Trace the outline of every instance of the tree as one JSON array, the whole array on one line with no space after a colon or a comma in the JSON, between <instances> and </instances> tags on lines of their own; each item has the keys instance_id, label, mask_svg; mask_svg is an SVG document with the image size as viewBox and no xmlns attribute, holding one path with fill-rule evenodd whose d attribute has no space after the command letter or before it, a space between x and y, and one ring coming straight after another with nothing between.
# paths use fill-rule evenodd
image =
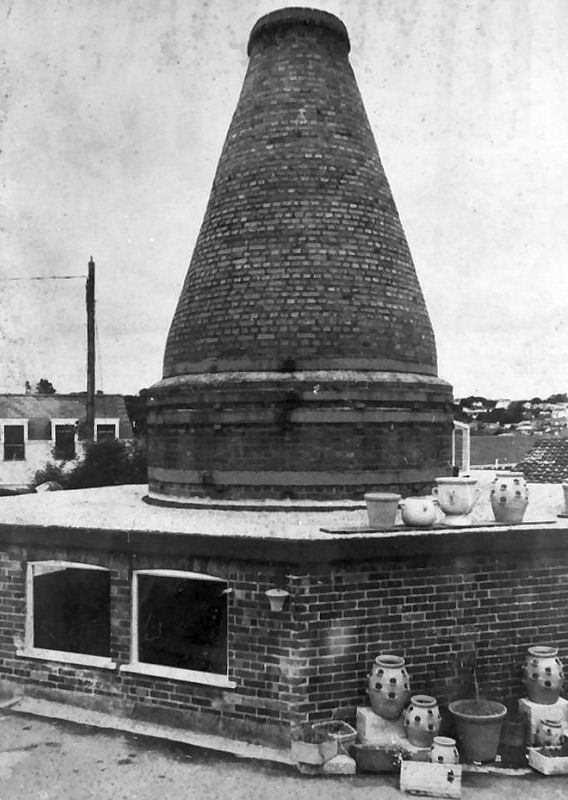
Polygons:
<instances>
[{"instance_id":1,"label":"tree","mask_svg":"<svg viewBox=\"0 0 568 800\"><path fill-rule=\"evenodd\" d=\"M147 411L147 403L149 392L148 388L144 388L139 391L138 396L132 395L126 395L124 398L126 407L132 426L134 433L136 437L143 436L146 434Z\"/></svg>"},{"instance_id":2,"label":"tree","mask_svg":"<svg viewBox=\"0 0 568 800\"><path fill-rule=\"evenodd\" d=\"M84 459L72 469L53 464L47 464L45 468L36 472L33 482L35 486L48 481L55 481L61 484L64 489L74 489L115 485L145 483L147 479L145 446L142 440L129 442L113 439L104 439L99 442L90 443L86 445Z\"/></svg>"},{"instance_id":3,"label":"tree","mask_svg":"<svg viewBox=\"0 0 568 800\"><path fill-rule=\"evenodd\" d=\"M49 380L45 378L41 378L35 387L35 394L42 395L50 395L56 393L56 390L53 385Z\"/></svg>"},{"instance_id":4,"label":"tree","mask_svg":"<svg viewBox=\"0 0 568 800\"><path fill-rule=\"evenodd\" d=\"M552 404L559 403L564 403L568 402L568 395L565 393L557 393L551 395L547 398L547 402Z\"/></svg>"}]
</instances>

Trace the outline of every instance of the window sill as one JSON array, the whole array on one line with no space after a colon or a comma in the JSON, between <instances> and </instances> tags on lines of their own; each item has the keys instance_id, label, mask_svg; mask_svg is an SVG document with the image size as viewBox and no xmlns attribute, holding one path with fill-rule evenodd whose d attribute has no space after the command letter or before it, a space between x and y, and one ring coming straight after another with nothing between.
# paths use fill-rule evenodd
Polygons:
<instances>
[{"instance_id":1,"label":"window sill","mask_svg":"<svg viewBox=\"0 0 568 800\"><path fill-rule=\"evenodd\" d=\"M119 670L122 672L161 678L172 679L189 683L194 683L219 687L224 688L235 688L237 684L224 675L176 668L158 665L142 663L132 663L120 666Z\"/></svg>"},{"instance_id":2,"label":"window sill","mask_svg":"<svg viewBox=\"0 0 568 800\"><path fill-rule=\"evenodd\" d=\"M52 661L79 666L96 667L96 668L114 670L118 665L109 658L98 656L62 651L58 651L36 648L16 650L17 657L48 661Z\"/></svg>"}]
</instances>

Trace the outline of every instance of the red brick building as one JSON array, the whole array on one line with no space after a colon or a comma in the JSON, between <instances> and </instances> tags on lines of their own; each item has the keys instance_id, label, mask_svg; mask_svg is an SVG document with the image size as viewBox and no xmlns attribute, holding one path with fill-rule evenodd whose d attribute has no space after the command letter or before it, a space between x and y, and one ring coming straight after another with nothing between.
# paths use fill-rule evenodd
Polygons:
<instances>
[{"instance_id":1,"label":"red brick building","mask_svg":"<svg viewBox=\"0 0 568 800\"><path fill-rule=\"evenodd\" d=\"M357 498L370 488L425 490L438 475L449 474L451 456L452 388L437 376L436 350L431 324L405 236L348 57L350 45L344 25L333 15L307 9L284 9L265 16L253 27L248 46L249 66L220 159L204 219L167 340L162 381L152 388L148 423L150 495L179 500L198 494L220 498Z\"/></svg>"},{"instance_id":2,"label":"red brick building","mask_svg":"<svg viewBox=\"0 0 568 800\"><path fill-rule=\"evenodd\" d=\"M348 61L349 41L341 21L323 12L288 8L259 20L249 42L250 65L219 165L206 215L167 341L163 380L153 388L149 419L149 497L145 487L118 487L4 499L0 505L0 692L49 699L138 719L148 719L285 747L297 723L340 716L353 721L356 706L366 704L366 677L375 655L391 651L406 657L413 690L435 694L443 704L463 692L474 648L484 692L505 701L521 694L518 666L526 646L542 638L568 647L568 526L565 522L437 530L398 529L388 533L347 532L367 523L362 494L368 488L395 488L409 494L428 489L435 477L447 473L451 443L451 387L438 378L432 331L408 247ZM283 610L273 610L266 592L277 587L287 593Z\"/></svg>"}]
</instances>

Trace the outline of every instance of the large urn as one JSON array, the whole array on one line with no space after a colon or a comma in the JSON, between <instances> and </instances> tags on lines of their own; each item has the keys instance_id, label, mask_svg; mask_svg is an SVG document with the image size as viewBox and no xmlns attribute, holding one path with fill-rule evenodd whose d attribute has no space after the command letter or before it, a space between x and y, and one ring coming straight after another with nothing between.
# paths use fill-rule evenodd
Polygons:
<instances>
[{"instance_id":1,"label":"large urn","mask_svg":"<svg viewBox=\"0 0 568 800\"><path fill-rule=\"evenodd\" d=\"M524 667L524 682L526 687L529 700L539 704L552 705L559 699L564 680L563 664L558 655L558 648L554 646L540 645L529 646Z\"/></svg>"},{"instance_id":2,"label":"large urn","mask_svg":"<svg viewBox=\"0 0 568 800\"><path fill-rule=\"evenodd\" d=\"M447 477L437 478L433 492L437 498L440 508L445 513L444 524L451 526L467 525L471 524L470 514L474 506L480 497L481 491L477 485L476 478L465 477Z\"/></svg>"},{"instance_id":3,"label":"large urn","mask_svg":"<svg viewBox=\"0 0 568 800\"><path fill-rule=\"evenodd\" d=\"M491 484L490 499L495 518L498 522L509 523L521 523L528 503L528 488L523 473L519 472L498 472Z\"/></svg>"},{"instance_id":4,"label":"large urn","mask_svg":"<svg viewBox=\"0 0 568 800\"><path fill-rule=\"evenodd\" d=\"M435 736L439 733L442 720L436 698L426 695L413 695L408 706L403 712L405 729L408 739L414 746L422 748L431 747Z\"/></svg>"},{"instance_id":5,"label":"large urn","mask_svg":"<svg viewBox=\"0 0 568 800\"><path fill-rule=\"evenodd\" d=\"M410 698L410 689L409 676L405 666L405 659L399 655L383 654L376 657L371 672L368 677L368 693L371 706L374 712L385 719L397 719Z\"/></svg>"}]
</instances>

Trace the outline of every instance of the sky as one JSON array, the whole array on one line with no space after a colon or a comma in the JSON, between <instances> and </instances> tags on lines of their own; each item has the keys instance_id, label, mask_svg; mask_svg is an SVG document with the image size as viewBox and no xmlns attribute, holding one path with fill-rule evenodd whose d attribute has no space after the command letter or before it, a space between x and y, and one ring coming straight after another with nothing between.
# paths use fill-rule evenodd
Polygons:
<instances>
[{"instance_id":1,"label":"sky","mask_svg":"<svg viewBox=\"0 0 568 800\"><path fill-rule=\"evenodd\" d=\"M246 46L250 30L259 16L286 4L272 0L42 0L0 1L4 98L0 101L3 198L0 259L0 392L22 392L26 380L50 379L58 391L82 391L86 385L85 275L91 254L97 269L97 389L131 394L160 380L166 337L205 209L216 166L247 67ZM451 383L457 397L473 394L515 399L568 391L568 148L565 137L568 130L568 2L561 0L313 0L309 5L335 13L344 21L352 41L350 58L414 259L435 332L440 376ZM80 276L65 280L34 280L54 276Z\"/></svg>"}]
</instances>

